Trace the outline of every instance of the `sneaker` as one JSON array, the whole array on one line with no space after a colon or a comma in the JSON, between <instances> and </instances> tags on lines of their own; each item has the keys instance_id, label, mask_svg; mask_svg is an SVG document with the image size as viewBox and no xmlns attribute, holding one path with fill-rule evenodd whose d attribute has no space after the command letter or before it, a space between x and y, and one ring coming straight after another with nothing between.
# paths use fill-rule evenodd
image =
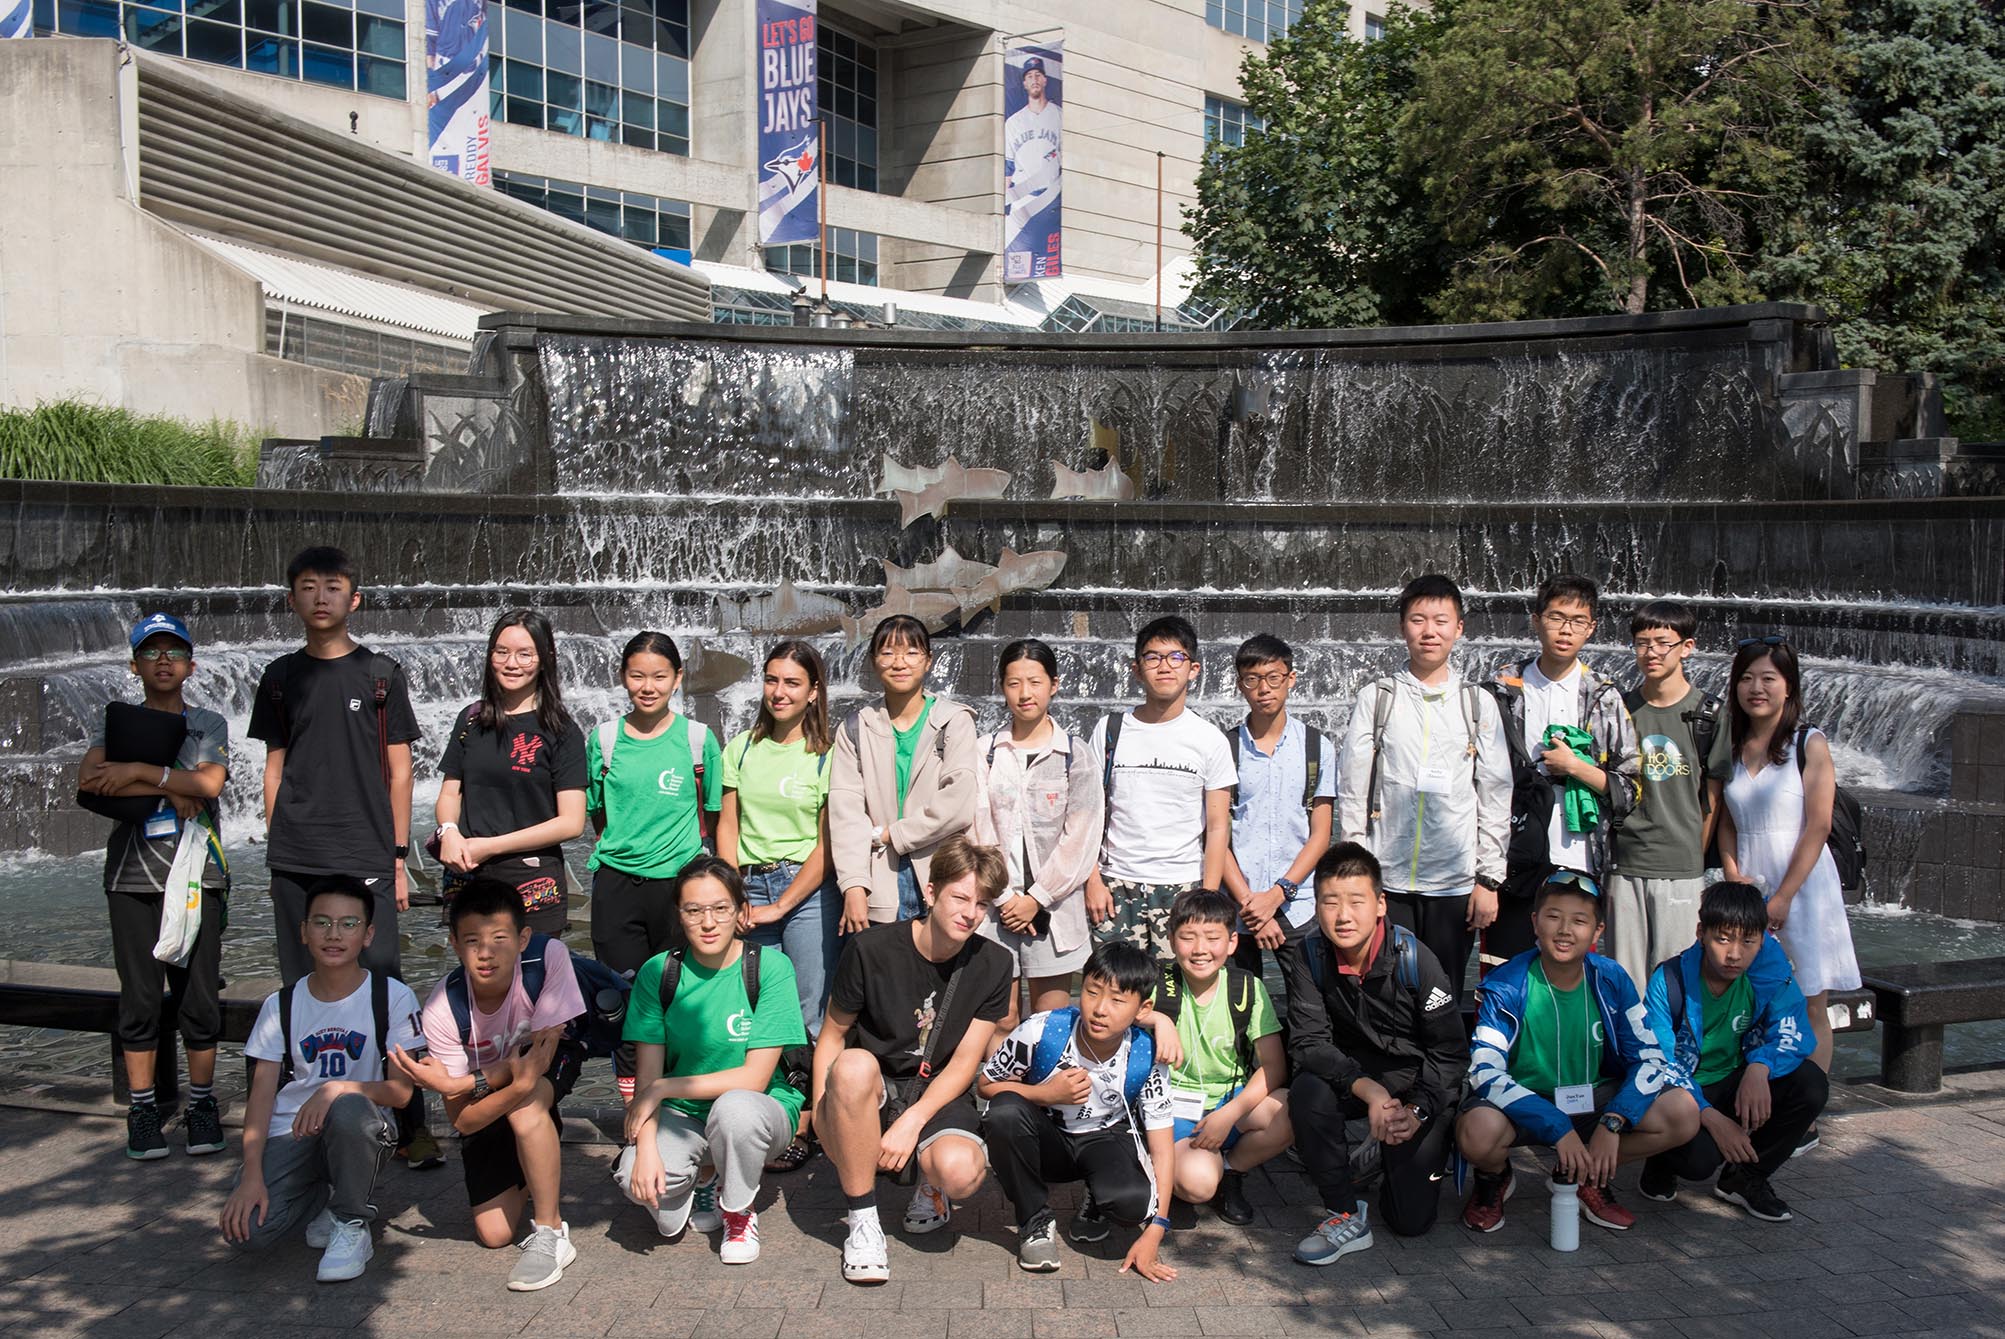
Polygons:
<instances>
[{"instance_id":1,"label":"sneaker","mask_svg":"<svg viewBox=\"0 0 2005 1339\"><path fill-rule=\"evenodd\" d=\"M540 1290L560 1281L565 1268L576 1260L577 1254L570 1240L567 1223L554 1228L537 1223L522 1245L520 1257L510 1275L507 1286L510 1291L524 1292Z\"/></svg>"},{"instance_id":2,"label":"sneaker","mask_svg":"<svg viewBox=\"0 0 2005 1339\"><path fill-rule=\"evenodd\" d=\"M842 1247L842 1271L844 1279L853 1284L863 1285L884 1283L889 1279L887 1243L881 1223L874 1213L862 1219L853 1214L849 1220L849 1230Z\"/></svg>"},{"instance_id":3,"label":"sneaker","mask_svg":"<svg viewBox=\"0 0 2005 1339\"><path fill-rule=\"evenodd\" d=\"M1676 1174L1668 1169L1659 1169L1647 1160L1639 1178L1639 1193L1647 1199L1659 1202L1674 1202L1677 1196L1678 1180Z\"/></svg>"},{"instance_id":4,"label":"sneaker","mask_svg":"<svg viewBox=\"0 0 2005 1339\"><path fill-rule=\"evenodd\" d=\"M748 1210L742 1213L722 1211L724 1234L719 1257L723 1264L750 1264L758 1259L761 1251L756 1211Z\"/></svg>"},{"instance_id":5,"label":"sneaker","mask_svg":"<svg viewBox=\"0 0 2005 1339\"><path fill-rule=\"evenodd\" d=\"M1591 1222L1608 1230L1625 1231L1636 1225L1636 1216L1616 1201L1612 1186L1598 1186L1580 1185L1577 1191L1582 1216Z\"/></svg>"},{"instance_id":6,"label":"sneaker","mask_svg":"<svg viewBox=\"0 0 2005 1339\"><path fill-rule=\"evenodd\" d=\"M1297 1245L1293 1258L1300 1263L1313 1266L1327 1266L1347 1254L1370 1248L1373 1244L1366 1202L1359 1200L1356 1213L1339 1213L1327 1218L1306 1238Z\"/></svg>"},{"instance_id":7,"label":"sneaker","mask_svg":"<svg viewBox=\"0 0 2005 1339\"><path fill-rule=\"evenodd\" d=\"M1249 1224L1254 1220L1255 1212L1245 1193L1243 1173L1227 1170L1223 1176L1213 1202L1220 1219L1230 1224L1241 1226Z\"/></svg>"},{"instance_id":8,"label":"sneaker","mask_svg":"<svg viewBox=\"0 0 2005 1339\"><path fill-rule=\"evenodd\" d=\"M1756 1218L1770 1222L1788 1222L1793 1216L1789 1206L1774 1192L1767 1178L1754 1171L1738 1172L1731 1170L1722 1173L1713 1190L1717 1198L1740 1207Z\"/></svg>"},{"instance_id":9,"label":"sneaker","mask_svg":"<svg viewBox=\"0 0 2005 1339\"><path fill-rule=\"evenodd\" d=\"M696 1196L693 1192L673 1201L667 1195L660 1198L651 1213L659 1234L666 1239L673 1240L681 1236L685 1228L693 1224L692 1207Z\"/></svg>"},{"instance_id":10,"label":"sneaker","mask_svg":"<svg viewBox=\"0 0 2005 1339\"><path fill-rule=\"evenodd\" d=\"M1059 1270L1061 1262L1055 1220L1049 1210L1044 1210L1021 1230L1017 1256L1019 1267L1023 1271L1035 1273L1049 1273Z\"/></svg>"},{"instance_id":11,"label":"sneaker","mask_svg":"<svg viewBox=\"0 0 2005 1339\"><path fill-rule=\"evenodd\" d=\"M217 1103L212 1095L191 1101L185 1116L186 1149L189 1154L197 1156L218 1153L226 1148L226 1140Z\"/></svg>"},{"instance_id":12,"label":"sneaker","mask_svg":"<svg viewBox=\"0 0 2005 1339\"><path fill-rule=\"evenodd\" d=\"M419 1171L436 1169L443 1166L445 1161L441 1147L436 1139L427 1128L420 1127L407 1144L397 1149L395 1156L406 1161L410 1169Z\"/></svg>"},{"instance_id":13,"label":"sneaker","mask_svg":"<svg viewBox=\"0 0 2005 1339\"><path fill-rule=\"evenodd\" d=\"M374 1252L368 1222L333 1219L330 1237L317 1268L317 1280L322 1283L346 1281L360 1277Z\"/></svg>"},{"instance_id":14,"label":"sneaker","mask_svg":"<svg viewBox=\"0 0 2005 1339\"><path fill-rule=\"evenodd\" d=\"M916 1187L903 1219L904 1230L913 1234L927 1234L947 1226L951 1220L952 1212L951 1203L944 1193L929 1182L922 1180Z\"/></svg>"},{"instance_id":15,"label":"sneaker","mask_svg":"<svg viewBox=\"0 0 2005 1339\"><path fill-rule=\"evenodd\" d=\"M162 1120L156 1104L135 1104L129 1108L127 1119L127 1157L136 1160L155 1160L168 1157L169 1149L162 1130Z\"/></svg>"},{"instance_id":16,"label":"sneaker","mask_svg":"<svg viewBox=\"0 0 2005 1339\"><path fill-rule=\"evenodd\" d=\"M718 1179L714 1175L697 1183L692 1193L693 1207L688 1219L689 1226L698 1233L705 1234L718 1230L723 1224L723 1217L717 1206Z\"/></svg>"},{"instance_id":17,"label":"sneaker","mask_svg":"<svg viewBox=\"0 0 2005 1339\"><path fill-rule=\"evenodd\" d=\"M1100 1212L1098 1207L1089 1195L1084 1200L1072 1219L1067 1235L1073 1243L1083 1245L1097 1243L1109 1238L1113 1226Z\"/></svg>"},{"instance_id":18,"label":"sneaker","mask_svg":"<svg viewBox=\"0 0 2005 1339\"><path fill-rule=\"evenodd\" d=\"M1502 1174L1494 1175L1479 1171L1475 1172L1472 1192L1463 1212L1461 1221L1465 1227L1484 1233L1494 1232L1502 1226L1504 1221L1503 1206L1515 1191L1515 1176L1508 1166Z\"/></svg>"},{"instance_id":19,"label":"sneaker","mask_svg":"<svg viewBox=\"0 0 2005 1339\"><path fill-rule=\"evenodd\" d=\"M1819 1147L1821 1140L1817 1125L1813 1123L1806 1131L1793 1149L1790 1155L1792 1159L1803 1155Z\"/></svg>"},{"instance_id":20,"label":"sneaker","mask_svg":"<svg viewBox=\"0 0 2005 1339\"><path fill-rule=\"evenodd\" d=\"M314 1249L325 1250L333 1240L337 1219L330 1208L325 1207L308 1222L304 1230L304 1239L307 1246Z\"/></svg>"}]
</instances>

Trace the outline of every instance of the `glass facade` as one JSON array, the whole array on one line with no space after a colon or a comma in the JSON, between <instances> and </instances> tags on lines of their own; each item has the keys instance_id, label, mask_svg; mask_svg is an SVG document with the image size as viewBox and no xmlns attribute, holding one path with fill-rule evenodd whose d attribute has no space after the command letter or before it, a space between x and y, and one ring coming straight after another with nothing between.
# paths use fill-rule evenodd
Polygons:
<instances>
[{"instance_id":1,"label":"glass facade","mask_svg":"<svg viewBox=\"0 0 2005 1339\"><path fill-rule=\"evenodd\" d=\"M405 5L402 0L151 0L145 4L106 0L36 0L35 20L38 30L80 37L121 37L133 46L178 57L402 99L407 96Z\"/></svg>"},{"instance_id":2,"label":"glass facade","mask_svg":"<svg viewBox=\"0 0 2005 1339\"><path fill-rule=\"evenodd\" d=\"M1257 41L1265 42L1284 35L1302 13L1303 0L1206 0L1206 19L1211 26Z\"/></svg>"},{"instance_id":3,"label":"glass facade","mask_svg":"<svg viewBox=\"0 0 2005 1339\"><path fill-rule=\"evenodd\" d=\"M404 376L416 372L464 373L470 356L464 348L435 343L421 338L401 336L284 309L274 303L267 305L265 315L265 351L269 355L312 366L364 376Z\"/></svg>"},{"instance_id":4,"label":"glass facade","mask_svg":"<svg viewBox=\"0 0 2005 1339\"><path fill-rule=\"evenodd\" d=\"M830 246L828 276L829 280L870 285L878 284L878 238L876 234L833 227L827 230ZM809 278L819 278L819 249L813 242L765 248L765 264L767 270Z\"/></svg>"},{"instance_id":5,"label":"glass facade","mask_svg":"<svg viewBox=\"0 0 2005 1339\"><path fill-rule=\"evenodd\" d=\"M1241 104L1228 99L1207 95L1205 103L1204 136L1206 143L1234 147L1242 145L1248 132L1257 132L1264 129L1264 119Z\"/></svg>"},{"instance_id":6,"label":"glass facade","mask_svg":"<svg viewBox=\"0 0 2005 1339\"><path fill-rule=\"evenodd\" d=\"M489 2L490 113L494 120L682 155L689 154L689 29L687 0L507 0L506 4Z\"/></svg>"},{"instance_id":7,"label":"glass facade","mask_svg":"<svg viewBox=\"0 0 2005 1339\"><path fill-rule=\"evenodd\" d=\"M651 249L690 250L692 233L691 212L689 204L633 192L496 170L493 174L494 186L504 194L608 234Z\"/></svg>"},{"instance_id":8,"label":"glass facade","mask_svg":"<svg viewBox=\"0 0 2005 1339\"><path fill-rule=\"evenodd\" d=\"M875 46L823 24L818 29L818 95L821 118L826 125L828 180L832 183L875 192L878 179L878 53Z\"/></svg>"}]
</instances>

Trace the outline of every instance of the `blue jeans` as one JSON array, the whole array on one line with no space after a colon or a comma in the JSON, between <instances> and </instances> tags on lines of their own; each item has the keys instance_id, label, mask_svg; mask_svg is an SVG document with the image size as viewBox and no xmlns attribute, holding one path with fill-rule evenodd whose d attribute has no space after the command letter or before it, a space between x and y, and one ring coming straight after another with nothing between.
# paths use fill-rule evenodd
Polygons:
<instances>
[{"instance_id":1,"label":"blue jeans","mask_svg":"<svg viewBox=\"0 0 2005 1339\"><path fill-rule=\"evenodd\" d=\"M780 948L794 969L802 1014L810 1036L818 1036L836 952L836 935L842 901L832 883L825 883L812 892L777 924L761 926L745 937L751 942ZM781 861L765 871L744 875L744 887L748 904L755 907L779 902L801 867L797 862Z\"/></svg>"},{"instance_id":2,"label":"blue jeans","mask_svg":"<svg viewBox=\"0 0 2005 1339\"><path fill-rule=\"evenodd\" d=\"M915 867L909 858L899 857L897 871L899 902L897 920L908 921L922 918L927 912Z\"/></svg>"}]
</instances>

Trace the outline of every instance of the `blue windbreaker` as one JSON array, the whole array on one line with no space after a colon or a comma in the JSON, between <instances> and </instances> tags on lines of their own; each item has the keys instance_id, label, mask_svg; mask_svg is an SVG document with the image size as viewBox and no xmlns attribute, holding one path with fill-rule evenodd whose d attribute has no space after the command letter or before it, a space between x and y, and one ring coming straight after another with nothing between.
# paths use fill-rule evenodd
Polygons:
<instances>
[{"instance_id":1,"label":"blue windbreaker","mask_svg":"<svg viewBox=\"0 0 2005 1339\"><path fill-rule=\"evenodd\" d=\"M1741 1040L1744 1062L1766 1064L1772 1080L1788 1075L1809 1056L1816 1044L1805 999L1794 981L1786 953L1773 934L1764 934L1762 946L1745 974L1753 991L1755 1017ZM1669 1081L1691 1093L1702 1110L1709 1106L1696 1080L1703 1028L1702 944L1696 944L1659 966L1649 981L1645 1006L1649 1024L1662 1049L1671 1056ZM1667 973L1679 972L1683 990L1683 1017L1673 1019Z\"/></svg>"}]
</instances>

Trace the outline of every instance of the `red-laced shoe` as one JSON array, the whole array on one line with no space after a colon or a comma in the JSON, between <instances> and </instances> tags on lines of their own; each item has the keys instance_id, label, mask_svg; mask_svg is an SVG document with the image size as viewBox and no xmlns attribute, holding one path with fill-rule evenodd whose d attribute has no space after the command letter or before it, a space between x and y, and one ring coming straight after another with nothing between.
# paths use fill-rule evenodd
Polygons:
<instances>
[{"instance_id":1,"label":"red-laced shoe","mask_svg":"<svg viewBox=\"0 0 2005 1339\"><path fill-rule=\"evenodd\" d=\"M1507 1167L1503 1174L1493 1175L1479 1171L1475 1172L1473 1189L1462 1215L1463 1225L1473 1230L1486 1233L1497 1231L1504 1223L1503 1206L1515 1190L1514 1172Z\"/></svg>"},{"instance_id":2,"label":"red-laced shoe","mask_svg":"<svg viewBox=\"0 0 2005 1339\"><path fill-rule=\"evenodd\" d=\"M1634 1214L1619 1204L1615 1199L1612 1186L1580 1185L1577 1191L1582 1215L1595 1224L1609 1230L1625 1231L1634 1226L1637 1220Z\"/></svg>"},{"instance_id":3,"label":"red-laced shoe","mask_svg":"<svg viewBox=\"0 0 2005 1339\"><path fill-rule=\"evenodd\" d=\"M760 1254L757 1213L748 1209L744 1213L722 1210L724 1234L720 1250L720 1261L726 1264L748 1264L757 1260Z\"/></svg>"}]
</instances>

